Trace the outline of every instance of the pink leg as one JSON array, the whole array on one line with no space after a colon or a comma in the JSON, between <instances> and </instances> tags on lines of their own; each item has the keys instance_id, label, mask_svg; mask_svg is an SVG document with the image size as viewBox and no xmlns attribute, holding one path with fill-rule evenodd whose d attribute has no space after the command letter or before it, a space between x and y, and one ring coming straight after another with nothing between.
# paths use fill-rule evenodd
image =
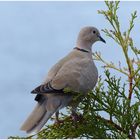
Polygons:
<instances>
[{"instance_id":1,"label":"pink leg","mask_svg":"<svg viewBox=\"0 0 140 140\"><path fill-rule=\"evenodd\" d=\"M81 114L79 116L76 112L72 112L71 117L74 122L80 121L83 117Z\"/></svg>"},{"instance_id":2,"label":"pink leg","mask_svg":"<svg viewBox=\"0 0 140 140\"><path fill-rule=\"evenodd\" d=\"M55 124L59 124L65 122L63 120L59 120L59 111L58 111L54 114L56 115Z\"/></svg>"}]
</instances>

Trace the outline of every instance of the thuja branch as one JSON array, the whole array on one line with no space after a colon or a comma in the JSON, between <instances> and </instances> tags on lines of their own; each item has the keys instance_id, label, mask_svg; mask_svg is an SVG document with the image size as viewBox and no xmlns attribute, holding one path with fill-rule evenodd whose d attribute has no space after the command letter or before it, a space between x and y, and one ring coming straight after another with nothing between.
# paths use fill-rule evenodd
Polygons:
<instances>
[{"instance_id":1,"label":"thuja branch","mask_svg":"<svg viewBox=\"0 0 140 140\"><path fill-rule=\"evenodd\" d=\"M136 12L136 11L132 14L131 15L130 25L127 31L126 30L122 36L122 34L120 30L120 25L119 20L117 14L117 13L119 2L110 2L106 1L105 3L106 3L108 10L106 11L98 11L99 13L104 15L109 23L110 23L114 31L105 29L106 30L102 30L106 33L106 35L110 37L114 40L121 46L123 53L124 54L127 65L128 73L127 73L121 70L123 69L117 68L113 65L110 65L106 62L102 60L100 56L99 59L99 60L106 64L107 68L109 66L109 68L113 68L118 71L124 74L128 77L129 83L129 90L128 99L131 100L133 89L132 87L134 78L134 70L133 65L128 54L128 47L130 46L136 55L137 57L137 53L133 46L133 42L130 36L131 30L133 29L134 25L134 19L137 17Z\"/></svg>"},{"instance_id":2,"label":"thuja branch","mask_svg":"<svg viewBox=\"0 0 140 140\"><path fill-rule=\"evenodd\" d=\"M111 120L106 119L100 116L97 116L96 118L107 123L108 124L112 126L116 129L126 134L127 132L121 127L115 123Z\"/></svg>"},{"instance_id":3,"label":"thuja branch","mask_svg":"<svg viewBox=\"0 0 140 140\"><path fill-rule=\"evenodd\" d=\"M105 65L102 67L107 68L111 68L122 73L123 74L127 76L129 75L127 72L120 67L119 68L112 63L109 63L102 58L100 53L98 52L94 52L96 53L93 53L94 60L96 60L101 62Z\"/></svg>"},{"instance_id":4,"label":"thuja branch","mask_svg":"<svg viewBox=\"0 0 140 140\"><path fill-rule=\"evenodd\" d=\"M140 70L140 65L137 70L134 72L133 77L134 79L134 77Z\"/></svg>"}]
</instances>

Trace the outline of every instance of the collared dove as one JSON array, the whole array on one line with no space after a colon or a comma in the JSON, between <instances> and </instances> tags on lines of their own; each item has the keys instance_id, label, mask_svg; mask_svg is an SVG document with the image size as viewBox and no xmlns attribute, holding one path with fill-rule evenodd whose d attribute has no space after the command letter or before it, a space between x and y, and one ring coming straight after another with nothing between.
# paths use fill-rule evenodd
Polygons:
<instances>
[{"instance_id":1,"label":"collared dove","mask_svg":"<svg viewBox=\"0 0 140 140\"><path fill-rule=\"evenodd\" d=\"M27 132L28 133L35 132L39 132L51 116L55 113L56 113L56 120L59 121L58 116L60 108L61 109L67 106L71 106L72 110L72 113L73 117L76 116L76 109L80 101L80 100L76 102L73 100L73 94L67 94L63 92L63 88L68 88L77 93L78 94L79 93L83 95L83 97L90 91L94 88L97 82L98 76L98 72L92 58L92 45L97 41L101 41L105 43L105 41L100 35L99 31L94 27L89 26L91 27L86 27L82 28L79 34L77 39L76 46L71 52L52 67L48 73L47 77L44 83L32 91L32 93L37 94L35 99L38 103L33 111L24 123L21 128L21 130L23 130Z\"/></svg>"}]
</instances>

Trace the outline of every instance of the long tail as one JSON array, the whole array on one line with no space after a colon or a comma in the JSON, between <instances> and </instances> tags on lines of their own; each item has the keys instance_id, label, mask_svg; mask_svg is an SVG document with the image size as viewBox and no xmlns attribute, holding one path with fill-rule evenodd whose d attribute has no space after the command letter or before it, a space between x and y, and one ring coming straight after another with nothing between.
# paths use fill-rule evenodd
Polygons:
<instances>
[{"instance_id":1,"label":"long tail","mask_svg":"<svg viewBox=\"0 0 140 140\"><path fill-rule=\"evenodd\" d=\"M23 124L20 129L27 132L27 133L38 132L39 132L44 125L52 115L53 115L57 108L53 109L55 110L47 111L46 108L46 102L41 103L43 104L38 103L32 112Z\"/></svg>"},{"instance_id":2,"label":"long tail","mask_svg":"<svg viewBox=\"0 0 140 140\"><path fill-rule=\"evenodd\" d=\"M27 133L38 132L39 132L44 125L53 114L57 111L64 107L68 104L72 97L66 96L62 96L50 95L48 99L49 100L45 100L41 103L38 103L34 110L32 112L24 123L21 127L21 130L23 130L27 132Z\"/></svg>"},{"instance_id":3,"label":"long tail","mask_svg":"<svg viewBox=\"0 0 140 140\"><path fill-rule=\"evenodd\" d=\"M45 106L46 102L41 103L43 104L39 103L38 102L36 106L32 112L23 124L20 129L27 132L28 133L32 133L30 132L36 131L34 130L38 127L36 126L41 126L38 124L40 124L46 115L47 114ZM41 129L43 126L40 128ZM38 130L39 132L39 129Z\"/></svg>"}]
</instances>

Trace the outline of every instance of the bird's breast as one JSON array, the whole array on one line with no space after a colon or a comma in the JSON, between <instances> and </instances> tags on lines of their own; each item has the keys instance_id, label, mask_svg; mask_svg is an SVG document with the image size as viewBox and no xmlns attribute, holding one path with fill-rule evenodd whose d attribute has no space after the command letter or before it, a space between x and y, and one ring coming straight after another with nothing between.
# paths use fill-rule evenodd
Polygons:
<instances>
[{"instance_id":1,"label":"bird's breast","mask_svg":"<svg viewBox=\"0 0 140 140\"><path fill-rule=\"evenodd\" d=\"M73 71L70 79L72 80L67 82L69 83L68 86L73 90L79 92L86 93L94 88L97 82L98 78L98 72L96 67L93 61L91 60L82 60L84 61L79 61L76 66L72 71Z\"/></svg>"},{"instance_id":2,"label":"bird's breast","mask_svg":"<svg viewBox=\"0 0 140 140\"><path fill-rule=\"evenodd\" d=\"M82 72L81 70L81 76L79 80L80 82L80 90L84 92L87 92L93 90L93 89L95 86L97 82L98 78L98 71L94 63L92 62L93 63L90 62L88 66L87 65L87 69L86 67Z\"/></svg>"}]
</instances>

